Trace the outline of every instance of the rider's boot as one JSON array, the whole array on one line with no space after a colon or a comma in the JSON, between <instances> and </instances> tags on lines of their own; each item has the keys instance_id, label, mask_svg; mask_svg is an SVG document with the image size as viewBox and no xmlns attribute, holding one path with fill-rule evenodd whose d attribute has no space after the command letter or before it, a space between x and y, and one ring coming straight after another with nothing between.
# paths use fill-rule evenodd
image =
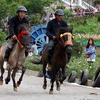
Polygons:
<instances>
[{"instance_id":1,"label":"rider's boot","mask_svg":"<svg viewBox=\"0 0 100 100\"><path fill-rule=\"evenodd\" d=\"M3 68L6 69L7 69L7 65L10 53L11 53L12 49L8 47L7 48L5 52L4 61Z\"/></svg>"},{"instance_id":2,"label":"rider's boot","mask_svg":"<svg viewBox=\"0 0 100 100\"><path fill-rule=\"evenodd\" d=\"M25 49L25 57L29 56L28 55L28 53Z\"/></svg>"}]
</instances>

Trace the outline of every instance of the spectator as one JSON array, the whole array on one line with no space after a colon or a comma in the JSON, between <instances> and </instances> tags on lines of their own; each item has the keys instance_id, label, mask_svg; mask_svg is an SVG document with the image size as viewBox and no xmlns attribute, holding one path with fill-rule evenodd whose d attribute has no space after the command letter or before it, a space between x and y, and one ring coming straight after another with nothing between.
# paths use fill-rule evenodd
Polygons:
<instances>
[{"instance_id":1,"label":"spectator","mask_svg":"<svg viewBox=\"0 0 100 100\"><path fill-rule=\"evenodd\" d=\"M46 21L47 23L47 18L46 11L41 18L41 19L45 25Z\"/></svg>"},{"instance_id":2,"label":"spectator","mask_svg":"<svg viewBox=\"0 0 100 100\"><path fill-rule=\"evenodd\" d=\"M86 46L85 52L87 60L88 61L90 61L95 62L96 54L96 49L93 38L90 38L88 41L87 45Z\"/></svg>"},{"instance_id":3,"label":"spectator","mask_svg":"<svg viewBox=\"0 0 100 100\"><path fill-rule=\"evenodd\" d=\"M33 42L31 48L33 53L36 55L38 55L38 52L37 45L34 43Z\"/></svg>"},{"instance_id":4,"label":"spectator","mask_svg":"<svg viewBox=\"0 0 100 100\"><path fill-rule=\"evenodd\" d=\"M53 13L51 13L49 17L49 20L51 20L55 18L55 17Z\"/></svg>"}]
</instances>

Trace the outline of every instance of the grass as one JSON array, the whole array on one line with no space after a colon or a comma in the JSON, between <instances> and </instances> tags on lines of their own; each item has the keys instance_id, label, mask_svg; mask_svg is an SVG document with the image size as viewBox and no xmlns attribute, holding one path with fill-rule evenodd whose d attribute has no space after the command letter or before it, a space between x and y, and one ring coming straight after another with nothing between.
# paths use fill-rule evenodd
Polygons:
<instances>
[{"instance_id":1,"label":"grass","mask_svg":"<svg viewBox=\"0 0 100 100\"><path fill-rule=\"evenodd\" d=\"M99 21L97 20L98 18L96 16L92 16L92 17L86 17L86 18L85 17L78 17L78 18L77 17L69 20L68 22L69 23L69 26L73 27L73 32L75 35L76 33L84 33L84 34L99 34L100 32L99 31L100 24ZM76 21L76 20L78 20ZM77 19L76 18L77 18Z\"/></svg>"},{"instance_id":2,"label":"grass","mask_svg":"<svg viewBox=\"0 0 100 100\"><path fill-rule=\"evenodd\" d=\"M73 70L77 72L77 77L80 77L80 75L82 71L82 70L87 69L89 72L89 79L92 79L95 73L97 68L99 67L100 63L100 52L97 52L97 54L96 61L93 63L88 63L86 60L84 52L83 52L81 56L81 57L72 56L68 65L70 66L66 69L67 76L68 75L73 71L71 70ZM27 57L26 61L25 62L25 67L28 69L35 70L33 71L38 71L42 69L42 65L40 63L39 65L31 63L30 60L33 60L40 59L39 56L32 55L34 56L30 57Z\"/></svg>"},{"instance_id":3,"label":"grass","mask_svg":"<svg viewBox=\"0 0 100 100\"><path fill-rule=\"evenodd\" d=\"M70 61L69 66L70 67L66 70L67 74L71 73L72 70L75 70L77 73L77 77L79 77L81 73L84 69L87 69L89 72L89 79L93 79L91 78L93 77L95 73L97 68L99 67L100 63L99 64L100 60L100 59L99 55L98 57L99 53L97 53L96 61L92 63L90 61L90 63L86 61L86 58L84 52L81 57L78 58L73 56Z\"/></svg>"},{"instance_id":4,"label":"grass","mask_svg":"<svg viewBox=\"0 0 100 100\"><path fill-rule=\"evenodd\" d=\"M36 65L38 64L34 64L30 61L33 60L35 60L41 58L38 56L33 55L33 56L30 57L30 56L27 57L25 63L24 64L26 68L31 70L38 71L42 68L42 65L40 64Z\"/></svg>"}]
</instances>

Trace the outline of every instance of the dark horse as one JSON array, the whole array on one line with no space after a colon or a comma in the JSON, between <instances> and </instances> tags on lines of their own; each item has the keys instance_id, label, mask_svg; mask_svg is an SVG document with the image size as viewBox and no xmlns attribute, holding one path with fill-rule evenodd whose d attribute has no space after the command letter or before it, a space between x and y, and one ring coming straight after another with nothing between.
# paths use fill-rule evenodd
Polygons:
<instances>
[{"instance_id":1,"label":"dark horse","mask_svg":"<svg viewBox=\"0 0 100 100\"><path fill-rule=\"evenodd\" d=\"M15 45L9 57L7 68L8 68L8 74L6 80L5 78L5 83L8 84L10 80L10 76L12 71L12 75L13 85L14 91L17 91L17 86L18 86L20 85L24 74L26 70L26 68L24 66L24 62L26 57L25 56L25 50L26 50L28 51L30 47L30 41L29 28L27 24L22 24L18 27L19 33L17 43ZM3 44L0 49L0 64L1 70L0 83L2 86L3 82L3 76L5 69L3 68L3 64L4 60L3 59L5 54L5 50L6 50L8 44L7 43L7 42ZM16 73L18 70L22 70L22 71L21 75L18 81L17 80L17 84L15 81L15 77Z\"/></svg>"},{"instance_id":2,"label":"dark horse","mask_svg":"<svg viewBox=\"0 0 100 100\"><path fill-rule=\"evenodd\" d=\"M57 41L55 48L54 46L54 51L52 52L54 52L51 59L51 88L49 92L51 95L53 92L54 81L56 81L57 88L56 88L59 92L60 88L60 85L58 80L58 76L57 73L58 73L60 69L62 69L63 77L62 82L66 77L65 71L66 69L66 64L68 61L68 57L66 52L70 46L71 48L73 44L72 41L72 36L71 32L72 34L72 29L66 28L62 28L60 29L59 29L56 35L57 40L56 43ZM46 74L47 58L47 50L48 46L46 46L43 51L42 56L43 70L44 80L43 89L46 89L47 85Z\"/></svg>"}]
</instances>

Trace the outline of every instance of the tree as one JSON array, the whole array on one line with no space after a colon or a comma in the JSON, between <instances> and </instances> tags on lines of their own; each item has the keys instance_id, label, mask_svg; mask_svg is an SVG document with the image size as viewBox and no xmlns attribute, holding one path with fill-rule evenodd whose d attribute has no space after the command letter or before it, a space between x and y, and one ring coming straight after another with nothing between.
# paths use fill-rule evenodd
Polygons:
<instances>
[{"instance_id":1,"label":"tree","mask_svg":"<svg viewBox=\"0 0 100 100\"><path fill-rule=\"evenodd\" d=\"M0 0L0 20L5 16L7 15L7 4L6 0Z\"/></svg>"}]
</instances>

